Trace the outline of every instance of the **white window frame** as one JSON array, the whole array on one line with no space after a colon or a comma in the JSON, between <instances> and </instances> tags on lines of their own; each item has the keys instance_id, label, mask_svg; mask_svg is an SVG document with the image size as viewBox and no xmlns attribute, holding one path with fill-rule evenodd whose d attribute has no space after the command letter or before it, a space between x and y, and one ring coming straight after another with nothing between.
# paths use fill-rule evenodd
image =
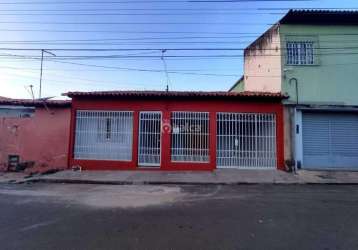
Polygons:
<instances>
[{"instance_id":1,"label":"white window frame","mask_svg":"<svg viewBox=\"0 0 358 250\"><path fill-rule=\"evenodd\" d=\"M210 112L188 111L171 111L171 127L172 131L171 136L171 162L210 163ZM201 128L197 131L198 126Z\"/></svg>"},{"instance_id":2,"label":"white window frame","mask_svg":"<svg viewBox=\"0 0 358 250\"><path fill-rule=\"evenodd\" d=\"M286 64L289 65L315 65L314 46L314 41L287 41L286 44Z\"/></svg>"},{"instance_id":3,"label":"white window frame","mask_svg":"<svg viewBox=\"0 0 358 250\"><path fill-rule=\"evenodd\" d=\"M133 111L85 110L77 110L76 113L75 140L74 145L74 158L84 160L100 160L123 161L132 162L132 157L134 113Z\"/></svg>"}]
</instances>

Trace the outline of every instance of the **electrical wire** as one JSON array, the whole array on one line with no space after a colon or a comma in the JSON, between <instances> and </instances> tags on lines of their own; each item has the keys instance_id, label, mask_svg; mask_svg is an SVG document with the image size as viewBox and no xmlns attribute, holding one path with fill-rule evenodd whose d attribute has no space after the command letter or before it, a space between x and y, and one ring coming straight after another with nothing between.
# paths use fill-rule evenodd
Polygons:
<instances>
[{"instance_id":1,"label":"electrical wire","mask_svg":"<svg viewBox=\"0 0 358 250\"><path fill-rule=\"evenodd\" d=\"M126 0L120 1L106 1L55 1L54 2L48 1L22 1L4 2L0 2L0 5L33 5L37 4L42 5L59 5L57 4L66 5L91 4L133 4L142 3L146 4L159 3L231 3L254 2L283 2L281 1L290 2L309 2L313 0L138 0L124 1Z\"/></svg>"},{"instance_id":2,"label":"electrical wire","mask_svg":"<svg viewBox=\"0 0 358 250\"><path fill-rule=\"evenodd\" d=\"M160 52L164 49L160 48L117 48L113 49L103 48L47 48L44 50L53 51L90 51L101 52L108 51L106 52L115 51L156 51ZM203 47L201 48L169 48L165 50L170 51L243 51L247 48L226 48L220 47L214 48L207 48ZM329 50L353 50L358 49L358 46L352 46L340 47L322 47L314 49L318 51L324 50L322 51ZM0 48L0 51L39 51L42 49L30 48ZM273 48L261 49L258 51L277 51L279 50L284 51L288 48L283 47L279 49L277 48ZM282 56L279 54L274 54L270 55L266 54L253 54L253 56ZM125 55L106 55L106 57L127 56ZM343 51L338 53L334 52L330 54L352 53ZM171 54L164 57L180 57L180 55L171 56ZM315 53L312 55L324 55L326 54L320 53ZM185 57L193 55L182 55ZM235 57L242 55L231 55ZM229 56L227 55L216 55L219 56ZM78 57L76 56L65 56L68 57ZM213 57L210 54L209 57ZM356 52L352 52L353 54Z\"/></svg>"},{"instance_id":3,"label":"electrical wire","mask_svg":"<svg viewBox=\"0 0 358 250\"><path fill-rule=\"evenodd\" d=\"M253 13L231 12L202 12L180 13L172 13L168 12L170 13L0 13L0 16L189 16L212 15L216 15L220 14L229 15L256 15L254 16L261 15L282 15L285 13Z\"/></svg>"},{"instance_id":4,"label":"electrical wire","mask_svg":"<svg viewBox=\"0 0 358 250\"><path fill-rule=\"evenodd\" d=\"M54 29L15 29L11 28L13 29L0 29L0 31L7 32L37 32L58 33L106 33L127 34L224 34L231 35L246 34L250 34L257 35L256 38L259 34L258 33L242 32L216 32L194 31L152 31L154 30L148 31L139 31L117 30L102 30L104 29L98 30L76 30L60 29L62 30Z\"/></svg>"},{"instance_id":5,"label":"electrical wire","mask_svg":"<svg viewBox=\"0 0 358 250\"><path fill-rule=\"evenodd\" d=\"M71 62L65 62L54 59L50 58L52 59L47 59L47 61L55 62L65 64L78 65L83 66L96 67L101 68L112 69L128 71L149 72L164 73L162 72L168 73L184 75L188 75L207 76L215 76L230 77L234 76L236 77L240 75L228 74L203 73L185 72L171 71L166 70L168 69L163 70L145 69L137 68L117 67L111 66L107 66L92 64L77 63ZM12 55L13 56L22 58L27 56L16 55ZM40 60L40 58L37 59Z\"/></svg>"},{"instance_id":6,"label":"electrical wire","mask_svg":"<svg viewBox=\"0 0 358 250\"><path fill-rule=\"evenodd\" d=\"M61 11L66 12L71 12L92 11L96 11L94 12L101 11L237 11L251 13L261 13L261 12L257 12L258 8L251 9L249 8L245 8L245 10L250 10L249 12L245 11L242 11L242 8L236 8L238 9L232 8L151 8L97 8L82 8L78 9L71 7L73 8L67 9L29 9L30 8L22 9L17 8L15 9L1 9L0 12L20 12L18 11L25 12L57 12ZM253 10L256 12L251 12ZM262 12L267 13L267 11ZM285 13L287 12L282 12Z\"/></svg>"},{"instance_id":7,"label":"electrical wire","mask_svg":"<svg viewBox=\"0 0 358 250\"><path fill-rule=\"evenodd\" d=\"M88 39L67 39L45 40L12 40L0 41L0 43L25 43L23 44L30 43L35 43L33 44L40 43L49 43L70 42L93 42L118 41L122 41L143 40L170 40L175 39L173 40L195 39L238 39L250 37L256 37L254 36L229 36L231 37L223 36L225 37L219 36L192 36L184 37L180 36L182 37L145 37L123 38L116 38Z\"/></svg>"},{"instance_id":8,"label":"electrical wire","mask_svg":"<svg viewBox=\"0 0 358 250\"><path fill-rule=\"evenodd\" d=\"M273 25L273 23L261 23L239 22L74 22L52 21L0 21L0 24L37 24L44 25L42 24L49 25L49 24L56 25Z\"/></svg>"}]
</instances>

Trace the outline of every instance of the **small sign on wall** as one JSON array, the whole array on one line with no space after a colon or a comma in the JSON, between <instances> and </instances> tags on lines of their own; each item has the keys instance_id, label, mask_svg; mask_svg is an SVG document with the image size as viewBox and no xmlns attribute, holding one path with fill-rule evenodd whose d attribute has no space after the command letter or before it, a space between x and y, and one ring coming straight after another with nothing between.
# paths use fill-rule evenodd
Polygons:
<instances>
[{"instance_id":1,"label":"small sign on wall","mask_svg":"<svg viewBox=\"0 0 358 250\"><path fill-rule=\"evenodd\" d=\"M175 134L179 134L180 132L180 127L174 127L173 130L174 135Z\"/></svg>"}]
</instances>

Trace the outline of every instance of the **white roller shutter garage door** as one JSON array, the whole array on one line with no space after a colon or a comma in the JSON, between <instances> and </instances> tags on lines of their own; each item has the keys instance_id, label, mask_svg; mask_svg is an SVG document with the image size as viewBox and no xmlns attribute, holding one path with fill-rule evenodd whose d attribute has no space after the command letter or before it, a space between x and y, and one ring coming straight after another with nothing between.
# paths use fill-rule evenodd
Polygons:
<instances>
[{"instance_id":1,"label":"white roller shutter garage door","mask_svg":"<svg viewBox=\"0 0 358 250\"><path fill-rule=\"evenodd\" d=\"M314 112L302 112L302 133L303 155L303 160L302 167L308 169L351 169L358 170L358 113L346 113L322 112L318 113Z\"/></svg>"}]
</instances>

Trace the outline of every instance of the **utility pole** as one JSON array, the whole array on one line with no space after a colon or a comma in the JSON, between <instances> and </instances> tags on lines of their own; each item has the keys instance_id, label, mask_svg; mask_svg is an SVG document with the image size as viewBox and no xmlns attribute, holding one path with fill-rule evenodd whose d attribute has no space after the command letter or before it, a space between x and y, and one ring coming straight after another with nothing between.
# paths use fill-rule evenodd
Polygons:
<instances>
[{"instance_id":1,"label":"utility pole","mask_svg":"<svg viewBox=\"0 0 358 250\"><path fill-rule=\"evenodd\" d=\"M24 87L29 94L31 95L32 100L34 100L35 99L33 89L33 85L31 84L29 85L25 85ZM28 89L29 87L30 91Z\"/></svg>"},{"instance_id":2,"label":"utility pole","mask_svg":"<svg viewBox=\"0 0 358 250\"><path fill-rule=\"evenodd\" d=\"M166 79L166 90L168 93L169 89L170 81L169 74L167 69L167 65L165 60L164 55L167 50L165 49L164 49L160 52L162 52L161 59L163 63L165 73Z\"/></svg>"},{"instance_id":3,"label":"utility pole","mask_svg":"<svg viewBox=\"0 0 358 250\"><path fill-rule=\"evenodd\" d=\"M35 99L33 89L33 85L31 85L33 84L29 85L31 93L31 96L33 100Z\"/></svg>"},{"instance_id":4,"label":"utility pole","mask_svg":"<svg viewBox=\"0 0 358 250\"><path fill-rule=\"evenodd\" d=\"M40 75L39 90L39 98L41 98L42 92L42 83L43 67L43 63L44 53L51 54L49 55L56 56L55 54L49 51L42 49L41 50L41 62Z\"/></svg>"}]
</instances>

